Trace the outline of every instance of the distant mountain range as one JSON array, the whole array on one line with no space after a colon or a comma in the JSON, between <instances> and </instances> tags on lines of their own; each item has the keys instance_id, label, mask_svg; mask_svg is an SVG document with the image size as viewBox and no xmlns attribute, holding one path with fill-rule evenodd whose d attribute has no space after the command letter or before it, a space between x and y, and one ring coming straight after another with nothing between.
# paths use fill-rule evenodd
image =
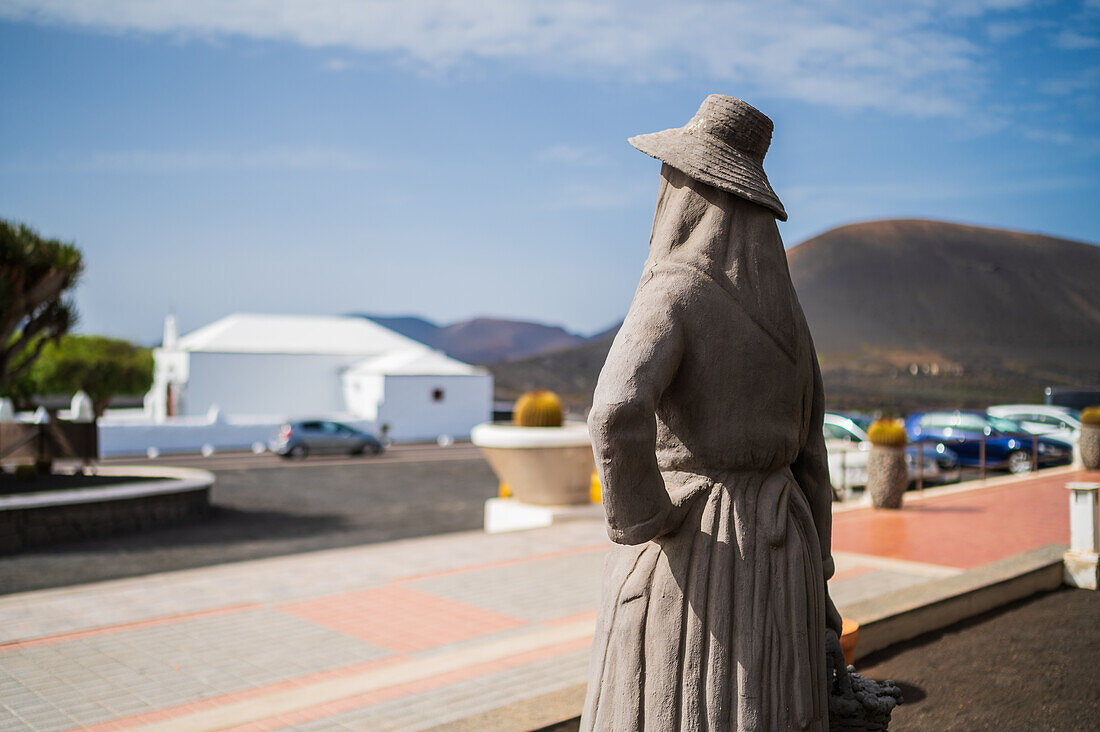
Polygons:
<instances>
[{"instance_id":1,"label":"distant mountain range","mask_svg":"<svg viewBox=\"0 0 1100 732\"><path fill-rule=\"evenodd\" d=\"M556 350L567 349L586 343L589 338L569 332L560 327L537 323L502 319L480 318L442 326L417 316L386 316L359 314L383 326L440 350L457 359L469 363L484 365L525 358Z\"/></svg>"},{"instance_id":2,"label":"distant mountain range","mask_svg":"<svg viewBox=\"0 0 1100 732\"><path fill-rule=\"evenodd\" d=\"M1002 401L1041 401L1044 385L1100 385L1100 246L1039 235L924 220L888 220L841 226L787 250L791 274L821 360L828 402L833 408L884 409L902 412L928 407L980 407ZM528 388L548 388L559 392L576 409L587 405L614 333L569 348L493 365L498 398L512 398Z\"/></svg>"}]
</instances>

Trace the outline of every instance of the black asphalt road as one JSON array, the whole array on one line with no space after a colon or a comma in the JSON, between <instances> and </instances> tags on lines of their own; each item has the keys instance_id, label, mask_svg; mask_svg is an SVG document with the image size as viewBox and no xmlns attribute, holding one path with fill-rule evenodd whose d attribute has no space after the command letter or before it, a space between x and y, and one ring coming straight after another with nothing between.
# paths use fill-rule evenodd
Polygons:
<instances>
[{"instance_id":1,"label":"black asphalt road","mask_svg":"<svg viewBox=\"0 0 1100 732\"><path fill-rule=\"evenodd\" d=\"M497 481L475 447L461 443L452 447L400 446L378 457L313 457L300 461L287 461L272 455L220 454L205 458L194 456L160 457L156 461L110 459L103 464L157 464L205 468L215 472L217 479L212 494L213 514L204 521L139 534L60 545L0 558L0 594L55 587L235 561L481 528L485 500L497 494Z\"/></svg>"}]
</instances>

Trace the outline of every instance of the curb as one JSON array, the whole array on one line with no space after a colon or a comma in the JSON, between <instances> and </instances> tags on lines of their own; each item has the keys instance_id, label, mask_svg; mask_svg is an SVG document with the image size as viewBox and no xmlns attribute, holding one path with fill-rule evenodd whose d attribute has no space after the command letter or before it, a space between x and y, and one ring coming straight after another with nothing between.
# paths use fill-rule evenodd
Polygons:
<instances>
[{"instance_id":1,"label":"curb","mask_svg":"<svg viewBox=\"0 0 1100 732\"><path fill-rule=\"evenodd\" d=\"M1058 588L1063 583L1063 556L1066 546L1051 544L961 573L888 593L840 608L841 615L860 623L859 640L855 652L856 659L892 645L953 624L1039 592Z\"/></svg>"},{"instance_id":2,"label":"curb","mask_svg":"<svg viewBox=\"0 0 1100 732\"><path fill-rule=\"evenodd\" d=\"M206 489L212 486L215 481L215 475L207 470L171 467L125 466L112 466L97 468L96 475L126 477L146 477L150 480L114 485L107 485L89 488L19 493L7 496L0 496L0 510L20 510L106 501L123 500Z\"/></svg>"},{"instance_id":3,"label":"curb","mask_svg":"<svg viewBox=\"0 0 1100 732\"><path fill-rule=\"evenodd\" d=\"M1039 471L1015 475L1000 475L984 479L973 479L947 485L930 487L919 491L911 489L906 491L902 510L906 504L951 495L989 488L1000 487L1033 480L1039 477L1053 477L1081 470L1072 466L1060 466L1051 468L1044 468ZM832 507L833 514L872 508L869 496L864 496L858 500L846 502L833 502Z\"/></svg>"},{"instance_id":4,"label":"curb","mask_svg":"<svg viewBox=\"0 0 1100 732\"><path fill-rule=\"evenodd\" d=\"M30 548L55 545L70 541L107 537L185 521L208 513L210 492L216 477L208 470L115 466L99 472L102 476L148 478L134 482L92 487L22 493L0 497L0 555L11 555Z\"/></svg>"}]
</instances>

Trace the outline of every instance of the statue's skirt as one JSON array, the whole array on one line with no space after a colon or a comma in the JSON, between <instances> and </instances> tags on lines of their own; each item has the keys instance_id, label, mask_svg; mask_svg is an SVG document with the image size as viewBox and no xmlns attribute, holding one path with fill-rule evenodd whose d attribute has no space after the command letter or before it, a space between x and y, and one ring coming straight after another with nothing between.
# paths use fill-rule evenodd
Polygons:
<instances>
[{"instance_id":1,"label":"statue's skirt","mask_svg":"<svg viewBox=\"0 0 1100 732\"><path fill-rule=\"evenodd\" d=\"M615 545L608 555L594 643L587 696L581 730L827 730L827 697L824 628L824 588L820 548L809 505L788 467L770 472L720 472L691 475L667 532L648 542L633 546ZM684 473L665 478L684 486Z\"/></svg>"}]
</instances>

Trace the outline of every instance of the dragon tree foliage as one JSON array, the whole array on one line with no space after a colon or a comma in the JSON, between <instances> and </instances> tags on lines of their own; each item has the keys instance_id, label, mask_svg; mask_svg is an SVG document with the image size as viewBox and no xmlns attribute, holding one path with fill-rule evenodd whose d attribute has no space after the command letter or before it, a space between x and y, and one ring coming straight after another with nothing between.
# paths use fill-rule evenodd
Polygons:
<instances>
[{"instance_id":1,"label":"dragon tree foliage","mask_svg":"<svg viewBox=\"0 0 1100 732\"><path fill-rule=\"evenodd\" d=\"M48 345L30 371L28 380L35 394L44 395L55 394L70 395L82 389L91 398L97 417L102 415L112 397L120 395L141 395L148 391L153 382L154 362L151 350L134 345L128 341L92 335L67 335Z\"/></svg>"},{"instance_id":2,"label":"dragon tree foliage","mask_svg":"<svg viewBox=\"0 0 1100 732\"><path fill-rule=\"evenodd\" d=\"M71 298L67 297L77 282L83 270L83 258L78 248L72 244L42 237L33 229L23 224L0 219L0 345L0 392L11 392L16 382L27 373L48 343L58 341L76 322L76 310Z\"/></svg>"}]
</instances>

